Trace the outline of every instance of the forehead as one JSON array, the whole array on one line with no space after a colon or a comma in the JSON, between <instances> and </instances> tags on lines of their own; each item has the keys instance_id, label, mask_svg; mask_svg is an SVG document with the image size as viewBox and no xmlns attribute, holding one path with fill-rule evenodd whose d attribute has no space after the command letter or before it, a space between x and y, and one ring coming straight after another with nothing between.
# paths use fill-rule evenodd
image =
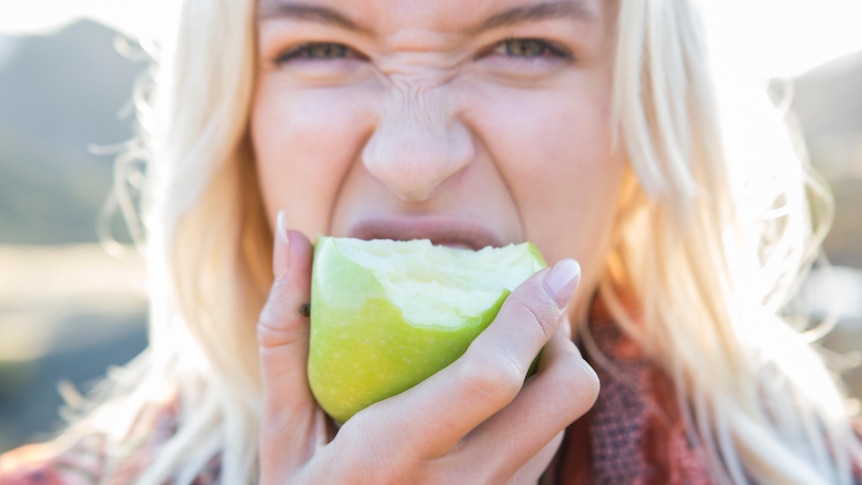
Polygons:
<instances>
[{"instance_id":1,"label":"forehead","mask_svg":"<svg viewBox=\"0 0 862 485\"><path fill-rule=\"evenodd\" d=\"M259 0L258 16L262 19L287 15L294 18L303 18L337 24L356 30L383 34L402 29L425 29L459 31L477 31L522 21L552 18L569 18L575 21L593 24L602 24L607 16L603 0L291 0Z\"/></svg>"}]
</instances>

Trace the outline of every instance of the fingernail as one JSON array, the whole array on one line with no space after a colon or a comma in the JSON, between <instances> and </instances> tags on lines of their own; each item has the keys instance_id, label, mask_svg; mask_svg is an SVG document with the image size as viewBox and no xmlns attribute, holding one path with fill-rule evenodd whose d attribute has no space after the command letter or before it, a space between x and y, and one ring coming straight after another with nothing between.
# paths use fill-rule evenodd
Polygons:
<instances>
[{"instance_id":1,"label":"fingernail","mask_svg":"<svg viewBox=\"0 0 862 485\"><path fill-rule=\"evenodd\" d=\"M274 238L273 261L273 272L275 279L282 279L286 274L288 269L289 241L288 237L284 211L280 210L277 216L276 227Z\"/></svg>"},{"instance_id":2,"label":"fingernail","mask_svg":"<svg viewBox=\"0 0 862 485\"><path fill-rule=\"evenodd\" d=\"M547 275L545 279L545 284L547 289L553 296L558 305L562 307L566 305L574 292L579 283L581 270L579 265L574 259L564 259L556 264Z\"/></svg>"}]
</instances>

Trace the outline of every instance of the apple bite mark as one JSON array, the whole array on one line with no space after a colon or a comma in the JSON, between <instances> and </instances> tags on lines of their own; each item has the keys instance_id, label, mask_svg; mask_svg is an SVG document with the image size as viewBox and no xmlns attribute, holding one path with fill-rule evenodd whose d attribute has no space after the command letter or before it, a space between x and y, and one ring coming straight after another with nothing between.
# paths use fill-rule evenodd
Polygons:
<instances>
[{"instance_id":1,"label":"apple bite mark","mask_svg":"<svg viewBox=\"0 0 862 485\"><path fill-rule=\"evenodd\" d=\"M489 325L512 290L546 264L534 244L526 243L496 248L489 247L477 251L433 245L427 240L398 241L319 237L316 245L312 281L312 313L308 372L310 385L317 401L334 419L343 422L368 405L404 391L445 367L462 355L475 337Z\"/></svg>"}]
</instances>

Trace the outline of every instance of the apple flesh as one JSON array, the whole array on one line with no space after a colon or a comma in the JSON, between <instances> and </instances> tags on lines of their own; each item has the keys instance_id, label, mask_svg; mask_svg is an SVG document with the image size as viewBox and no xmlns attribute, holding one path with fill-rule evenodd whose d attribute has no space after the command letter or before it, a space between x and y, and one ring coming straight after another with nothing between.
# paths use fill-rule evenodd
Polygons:
<instances>
[{"instance_id":1,"label":"apple flesh","mask_svg":"<svg viewBox=\"0 0 862 485\"><path fill-rule=\"evenodd\" d=\"M489 247L477 251L433 245L427 240L397 241L321 237L316 241L312 278L310 343L308 369L309 383L316 400L331 417L342 423L365 407L406 390L447 366L463 354L475 337L489 325L512 290L546 264L535 244L526 243L498 248Z\"/></svg>"}]
</instances>

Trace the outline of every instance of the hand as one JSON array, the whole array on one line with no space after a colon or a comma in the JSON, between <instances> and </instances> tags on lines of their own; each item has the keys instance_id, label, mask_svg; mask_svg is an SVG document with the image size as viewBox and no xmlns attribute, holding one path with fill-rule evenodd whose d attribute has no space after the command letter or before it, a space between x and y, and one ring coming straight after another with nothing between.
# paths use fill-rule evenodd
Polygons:
<instances>
[{"instance_id":1,"label":"hand","mask_svg":"<svg viewBox=\"0 0 862 485\"><path fill-rule=\"evenodd\" d=\"M261 483L266 484L404 484L468 483L473 484L536 483L560 445L565 428L593 405L599 389L598 378L560 327L568 327L564 304L578 282L569 278L576 267L570 260L535 274L511 294L492 323L457 361L409 390L375 404L354 415L337 433L313 398L306 377L309 332L308 319L300 314L300 307L310 299L312 245L302 233L277 229L274 262L277 277L257 327L264 392L260 445ZM536 374L525 383L524 377L534 357L544 347Z\"/></svg>"}]
</instances>

